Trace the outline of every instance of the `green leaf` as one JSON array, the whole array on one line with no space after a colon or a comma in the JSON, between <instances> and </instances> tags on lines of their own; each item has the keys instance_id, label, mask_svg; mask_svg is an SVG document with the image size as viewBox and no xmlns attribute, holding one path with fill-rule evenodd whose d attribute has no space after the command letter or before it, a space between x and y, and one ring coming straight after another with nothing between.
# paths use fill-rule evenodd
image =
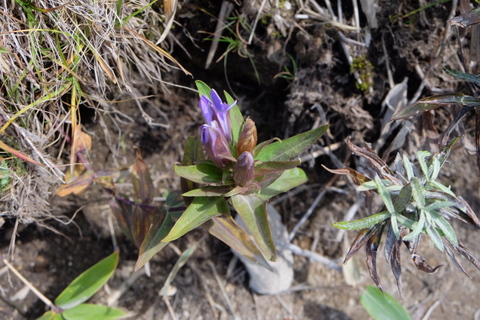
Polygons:
<instances>
[{"instance_id":1,"label":"green leaf","mask_svg":"<svg viewBox=\"0 0 480 320\"><path fill-rule=\"evenodd\" d=\"M458 240L455 232L453 228L447 220L441 215L435 212L430 212L433 218L433 221L436 226L440 228L444 235L455 247L458 246Z\"/></svg>"},{"instance_id":2,"label":"green leaf","mask_svg":"<svg viewBox=\"0 0 480 320\"><path fill-rule=\"evenodd\" d=\"M217 216L231 212L226 201L223 197L196 197L177 221L167 236L161 242L170 242L182 236L188 232L201 225L205 222L216 216Z\"/></svg>"},{"instance_id":3,"label":"green leaf","mask_svg":"<svg viewBox=\"0 0 480 320\"><path fill-rule=\"evenodd\" d=\"M474 106L480 106L480 99L472 96L468 96L463 94L450 94L446 95L440 95L421 99L415 103L401 110L393 115L391 120L396 120L408 118L415 115L428 111L433 110L442 106L456 104Z\"/></svg>"},{"instance_id":4,"label":"green leaf","mask_svg":"<svg viewBox=\"0 0 480 320\"><path fill-rule=\"evenodd\" d=\"M426 211L435 211L443 208L450 207L454 207L455 205L453 202L449 201L436 201L426 207L425 208Z\"/></svg>"},{"instance_id":5,"label":"green leaf","mask_svg":"<svg viewBox=\"0 0 480 320\"><path fill-rule=\"evenodd\" d=\"M196 250L197 246L193 245L183 252L175 264L168 276L159 294L164 297L168 296L171 283L175 278L178 273L178 272L185 264L194 252Z\"/></svg>"},{"instance_id":6,"label":"green leaf","mask_svg":"<svg viewBox=\"0 0 480 320\"><path fill-rule=\"evenodd\" d=\"M53 311L49 311L45 313L39 318L36 320L63 320L62 316Z\"/></svg>"},{"instance_id":7,"label":"green leaf","mask_svg":"<svg viewBox=\"0 0 480 320\"><path fill-rule=\"evenodd\" d=\"M234 105L229 111L229 115L231 120L232 134L232 145L236 146L244 121L244 120L243 116L239 108L238 104ZM232 105L235 101L225 90L224 92L224 96L225 94L227 104Z\"/></svg>"},{"instance_id":8,"label":"green leaf","mask_svg":"<svg viewBox=\"0 0 480 320\"><path fill-rule=\"evenodd\" d=\"M420 209L420 216L418 222L417 221L414 227L410 233L403 237L403 240L408 241L414 240L423 230L425 226L426 219L425 215L426 215L424 210Z\"/></svg>"},{"instance_id":9,"label":"green leaf","mask_svg":"<svg viewBox=\"0 0 480 320\"><path fill-rule=\"evenodd\" d=\"M255 163L255 176L257 177L273 173L276 173L280 171L283 171L297 167L301 162L299 159L298 160L292 161L269 161L263 162L259 161Z\"/></svg>"},{"instance_id":10,"label":"green leaf","mask_svg":"<svg viewBox=\"0 0 480 320\"><path fill-rule=\"evenodd\" d=\"M205 224L210 234L211 234L229 246L238 253L261 265L270 270L271 268L247 232L237 224L230 214L214 217L213 219Z\"/></svg>"},{"instance_id":11,"label":"green leaf","mask_svg":"<svg viewBox=\"0 0 480 320\"><path fill-rule=\"evenodd\" d=\"M55 305L64 310L72 308L82 303L87 300L103 286L113 274L118 263L119 255L118 250L112 254L99 262L84 272L71 283L67 287L55 300Z\"/></svg>"},{"instance_id":12,"label":"green leaf","mask_svg":"<svg viewBox=\"0 0 480 320\"><path fill-rule=\"evenodd\" d=\"M444 71L450 75L460 80L463 80L469 82L475 83L476 85L480 86L480 76L467 73L464 73L458 70L453 69L446 67L444 67Z\"/></svg>"},{"instance_id":13,"label":"green leaf","mask_svg":"<svg viewBox=\"0 0 480 320\"><path fill-rule=\"evenodd\" d=\"M427 151L418 151L417 154L417 158L422 171L427 181L431 180L430 179L430 176L427 163L425 158L431 156L431 153Z\"/></svg>"},{"instance_id":14,"label":"green leaf","mask_svg":"<svg viewBox=\"0 0 480 320\"><path fill-rule=\"evenodd\" d=\"M426 229L427 234L428 234L432 241L439 250L443 252L444 250L444 245L442 240L441 237L438 232L434 227L430 225Z\"/></svg>"},{"instance_id":15,"label":"green leaf","mask_svg":"<svg viewBox=\"0 0 480 320\"><path fill-rule=\"evenodd\" d=\"M138 258L135 265L135 270L138 270L146 264L153 256L164 248L169 242L161 242L168 234L171 230L174 224L173 218L171 213L167 213L159 228L157 224L154 224L145 237L141 245L140 245Z\"/></svg>"},{"instance_id":16,"label":"green leaf","mask_svg":"<svg viewBox=\"0 0 480 320\"><path fill-rule=\"evenodd\" d=\"M442 164L439 158L442 156L438 154L434 154L431 161L430 168L431 171L430 175L429 180L436 180L440 172Z\"/></svg>"},{"instance_id":17,"label":"green leaf","mask_svg":"<svg viewBox=\"0 0 480 320\"><path fill-rule=\"evenodd\" d=\"M435 189L451 196L455 198L457 198L455 194L451 191L450 187L447 187L437 181L429 181L426 185Z\"/></svg>"},{"instance_id":18,"label":"green leaf","mask_svg":"<svg viewBox=\"0 0 480 320\"><path fill-rule=\"evenodd\" d=\"M289 161L293 159L312 145L327 131L330 125L325 125L318 128L297 135L281 141L277 141L268 145L260 151L255 160L264 161Z\"/></svg>"},{"instance_id":19,"label":"green leaf","mask_svg":"<svg viewBox=\"0 0 480 320\"><path fill-rule=\"evenodd\" d=\"M362 219L351 221L345 221L334 223L332 225L337 228L345 230L355 230L364 229L374 225L383 221L391 217L391 214L385 211L380 213L368 216L368 217Z\"/></svg>"},{"instance_id":20,"label":"green leaf","mask_svg":"<svg viewBox=\"0 0 480 320\"><path fill-rule=\"evenodd\" d=\"M210 95L211 88L205 83L202 81L198 80L194 82L197 87L200 98L203 95L208 96L206 97L211 98Z\"/></svg>"},{"instance_id":21,"label":"green leaf","mask_svg":"<svg viewBox=\"0 0 480 320\"><path fill-rule=\"evenodd\" d=\"M366 290L362 295L360 299L361 304L372 318L376 320L406 320L411 319L409 314L402 306L399 302L390 295L381 291L377 287L371 286L367 286Z\"/></svg>"},{"instance_id":22,"label":"green leaf","mask_svg":"<svg viewBox=\"0 0 480 320\"><path fill-rule=\"evenodd\" d=\"M9 53L8 49L4 47L0 46L0 53Z\"/></svg>"},{"instance_id":23,"label":"green leaf","mask_svg":"<svg viewBox=\"0 0 480 320\"><path fill-rule=\"evenodd\" d=\"M404 153L403 158L403 166L404 166L407 177L407 180L410 181L414 176L413 170L413 166L412 164L406 155Z\"/></svg>"},{"instance_id":24,"label":"green leaf","mask_svg":"<svg viewBox=\"0 0 480 320\"><path fill-rule=\"evenodd\" d=\"M73 308L67 310L62 313L63 318L66 320L113 320L118 319L125 316L126 314L125 312L119 309L106 306L97 305L93 304L81 304Z\"/></svg>"},{"instance_id":25,"label":"green leaf","mask_svg":"<svg viewBox=\"0 0 480 320\"><path fill-rule=\"evenodd\" d=\"M416 228L417 224L415 221L408 218L400 214L394 216L396 216L396 218L401 225L403 225L411 230L413 230Z\"/></svg>"},{"instance_id":26,"label":"green leaf","mask_svg":"<svg viewBox=\"0 0 480 320\"><path fill-rule=\"evenodd\" d=\"M419 179L414 177L411 182L412 188L412 195L416 203L418 208L424 208L425 206L425 196L423 187Z\"/></svg>"},{"instance_id":27,"label":"green leaf","mask_svg":"<svg viewBox=\"0 0 480 320\"><path fill-rule=\"evenodd\" d=\"M403 186L399 193L398 197L395 199L394 206L395 210L397 213L401 213L406 207L409 204L412 197L412 189L410 184L406 184L408 185Z\"/></svg>"},{"instance_id":28,"label":"green leaf","mask_svg":"<svg viewBox=\"0 0 480 320\"><path fill-rule=\"evenodd\" d=\"M269 185L261 190L257 196L262 199L266 200L280 193L285 192L306 182L308 179L305 173L302 169L298 168L294 168L289 170L284 171L279 178Z\"/></svg>"},{"instance_id":29,"label":"green leaf","mask_svg":"<svg viewBox=\"0 0 480 320\"><path fill-rule=\"evenodd\" d=\"M269 261L276 261L276 252L268 220L268 215L266 209L266 201L255 195L252 194L248 195L236 195L231 197L232 204L242 219L258 245L263 254Z\"/></svg>"},{"instance_id":30,"label":"green leaf","mask_svg":"<svg viewBox=\"0 0 480 320\"><path fill-rule=\"evenodd\" d=\"M183 178L190 180L197 183L208 184L213 184L222 182L223 171L217 167L212 164L206 163L200 163L196 165L182 166L176 165L174 168L176 174Z\"/></svg>"},{"instance_id":31,"label":"green leaf","mask_svg":"<svg viewBox=\"0 0 480 320\"><path fill-rule=\"evenodd\" d=\"M182 194L185 197L213 197L224 196L231 191L232 191L232 187L230 186L206 186L204 187L198 188Z\"/></svg>"},{"instance_id":32,"label":"green leaf","mask_svg":"<svg viewBox=\"0 0 480 320\"><path fill-rule=\"evenodd\" d=\"M395 209L390 194L386 188L382 180L377 175L374 180L379 194L383 201L389 213L391 213L391 214L395 213Z\"/></svg>"}]
</instances>

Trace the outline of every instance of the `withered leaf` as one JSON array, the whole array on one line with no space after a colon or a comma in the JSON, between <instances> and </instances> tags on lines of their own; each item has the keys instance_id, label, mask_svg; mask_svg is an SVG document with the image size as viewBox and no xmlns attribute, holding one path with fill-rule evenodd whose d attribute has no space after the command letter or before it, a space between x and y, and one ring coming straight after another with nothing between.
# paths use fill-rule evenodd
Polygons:
<instances>
[{"instance_id":1,"label":"withered leaf","mask_svg":"<svg viewBox=\"0 0 480 320\"><path fill-rule=\"evenodd\" d=\"M96 176L95 172L91 170L87 170L81 174L78 178L71 182L60 186L56 191L56 194L61 197L63 197L71 193L76 194L80 194L86 191L86 190L93 182L93 180Z\"/></svg>"},{"instance_id":2,"label":"withered leaf","mask_svg":"<svg viewBox=\"0 0 480 320\"><path fill-rule=\"evenodd\" d=\"M480 264L479 262L463 244L459 239L459 245L454 247L456 248L455 249L472 263L476 268L480 270Z\"/></svg>"},{"instance_id":3,"label":"withered leaf","mask_svg":"<svg viewBox=\"0 0 480 320\"><path fill-rule=\"evenodd\" d=\"M347 253L343 263L347 263L350 258L360 249L373 234L377 229L379 226L379 224L377 224L373 226L372 227L360 230L360 231L355 239L352 243L351 247Z\"/></svg>"},{"instance_id":4,"label":"withered leaf","mask_svg":"<svg viewBox=\"0 0 480 320\"><path fill-rule=\"evenodd\" d=\"M131 218L133 209L133 205L125 201L121 201L121 199L127 199L126 195L120 194L111 199L109 203L111 210L117 221L121 230L130 240L134 240L132 235L131 228Z\"/></svg>"},{"instance_id":5,"label":"withered leaf","mask_svg":"<svg viewBox=\"0 0 480 320\"><path fill-rule=\"evenodd\" d=\"M148 204L152 202L154 194L154 188L153 183L150 176L147 164L143 160L139 149L135 147L136 159L135 164L131 168L132 175L131 175L133 187L133 193L135 201L142 204Z\"/></svg>"},{"instance_id":6,"label":"withered leaf","mask_svg":"<svg viewBox=\"0 0 480 320\"><path fill-rule=\"evenodd\" d=\"M376 266L376 260L377 252L380 242L384 227L384 224L381 224L367 241L366 245L367 267L369 271L371 277L374 282L379 289L383 291L377 271Z\"/></svg>"},{"instance_id":7,"label":"withered leaf","mask_svg":"<svg viewBox=\"0 0 480 320\"><path fill-rule=\"evenodd\" d=\"M385 249L385 256L387 261L390 265L392 272L396 278L397 286L401 296L402 296L402 283L401 278L402 274L401 263L400 251L401 239L397 239L392 229L391 225L389 224L386 238ZM403 235L403 228L400 232L400 237L404 236Z\"/></svg>"},{"instance_id":8,"label":"withered leaf","mask_svg":"<svg viewBox=\"0 0 480 320\"><path fill-rule=\"evenodd\" d=\"M355 184L360 185L366 182L370 181L370 179L364 175L357 171L351 168L330 169L325 166L322 163L322 167L326 170L334 174L346 175L350 176L353 180Z\"/></svg>"}]
</instances>

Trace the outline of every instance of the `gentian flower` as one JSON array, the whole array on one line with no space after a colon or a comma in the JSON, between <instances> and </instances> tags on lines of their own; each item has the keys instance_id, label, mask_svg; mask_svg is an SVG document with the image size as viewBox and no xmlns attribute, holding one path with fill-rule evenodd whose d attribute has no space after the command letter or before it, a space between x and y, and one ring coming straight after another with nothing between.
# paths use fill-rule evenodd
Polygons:
<instances>
[{"instance_id":1,"label":"gentian flower","mask_svg":"<svg viewBox=\"0 0 480 320\"><path fill-rule=\"evenodd\" d=\"M231 123L228 111L236 104L236 101L230 105L224 103L213 88L210 93L211 99L204 95L200 99L199 105L202 112L207 125L211 126L212 122L216 121L222 133L225 137L228 143L232 142Z\"/></svg>"},{"instance_id":2,"label":"gentian flower","mask_svg":"<svg viewBox=\"0 0 480 320\"><path fill-rule=\"evenodd\" d=\"M236 163L233 168L233 178L236 184L240 186L245 187L249 185L253 182L255 176L254 159L252 154L248 151L244 151L238 158Z\"/></svg>"},{"instance_id":3,"label":"gentian flower","mask_svg":"<svg viewBox=\"0 0 480 320\"><path fill-rule=\"evenodd\" d=\"M210 125L205 124L200 127L201 131L201 141L203 145L210 160L212 160L217 167L224 169L230 165L232 160L234 160L228 143L226 138L219 128L217 123L214 119Z\"/></svg>"}]
</instances>

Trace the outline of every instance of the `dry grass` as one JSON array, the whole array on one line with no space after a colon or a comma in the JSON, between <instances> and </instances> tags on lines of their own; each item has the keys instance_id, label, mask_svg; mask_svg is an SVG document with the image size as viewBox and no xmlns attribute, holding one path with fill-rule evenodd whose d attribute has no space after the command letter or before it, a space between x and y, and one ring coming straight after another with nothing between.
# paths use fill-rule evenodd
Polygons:
<instances>
[{"instance_id":1,"label":"dry grass","mask_svg":"<svg viewBox=\"0 0 480 320\"><path fill-rule=\"evenodd\" d=\"M34 165L21 161L0 149L1 170L0 175L0 214L4 216L15 216L28 223L47 214L49 210L47 200L53 188L63 181L64 173L59 168L59 161L69 155L69 133L82 124L78 111L82 106L93 108L103 116L111 117L114 122L126 120L115 108L115 101L130 99L138 108L149 124L155 125L154 121L143 109L139 101L147 92L155 94L160 89L165 90L168 83L162 80L162 74L174 68L181 68L169 54L174 42L173 37L166 37L158 47L155 43L161 38L165 23L165 16L160 14L157 1L149 2L144 0L134 1L74 1L38 0L30 2L19 0L0 0L0 141L42 165ZM116 146L110 147L115 154ZM168 126L167 122L158 125Z\"/></svg>"}]
</instances>

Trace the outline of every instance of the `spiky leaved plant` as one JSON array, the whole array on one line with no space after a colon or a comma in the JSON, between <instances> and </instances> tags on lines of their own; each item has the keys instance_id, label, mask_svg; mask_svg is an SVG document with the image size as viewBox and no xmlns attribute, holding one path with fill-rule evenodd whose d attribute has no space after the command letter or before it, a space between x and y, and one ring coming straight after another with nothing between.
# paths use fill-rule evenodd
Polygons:
<instances>
[{"instance_id":1,"label":"spiky leaved plant","mask_svg":"<svg viewBox=\"0 0 480 320\"><path fill-rule=\"evenodd\" d=\"M476 259L457 237L455 232L448 220L454 218L480 229L480 220L463 198L455 195L450 188L442 184L436 180L456 139L441 151L432 155L429 151L420 151L416 154L420 170L413 165L406 155L398 156L395 162L395 172L368 147L359 147L347 140L347 144L352 152L367 159L372 169L377 173L373 180L351 168L328 170L334 173L350 175L358 186L360 191L374 191L379 194L385 206L385 210L378 213L359 220L334 223L335 227L347 230L360 230L345 258L345 264L362 246L366 245L367 264L370 275L377 286L382 289L376 269L376 257L382 235L386 232L385 249L385 256L397 281L398 289L402 293L400 247L402 243L406 245L413 261L418 269L428 273L434 273L440 266L432 267L418 254L417 249L422 238L429 237L439 250L448 254L452 260L464 273L468 275L455 256L454 250L465 257L480 270L480 264Z\"/></svg>"}]
</instances>

